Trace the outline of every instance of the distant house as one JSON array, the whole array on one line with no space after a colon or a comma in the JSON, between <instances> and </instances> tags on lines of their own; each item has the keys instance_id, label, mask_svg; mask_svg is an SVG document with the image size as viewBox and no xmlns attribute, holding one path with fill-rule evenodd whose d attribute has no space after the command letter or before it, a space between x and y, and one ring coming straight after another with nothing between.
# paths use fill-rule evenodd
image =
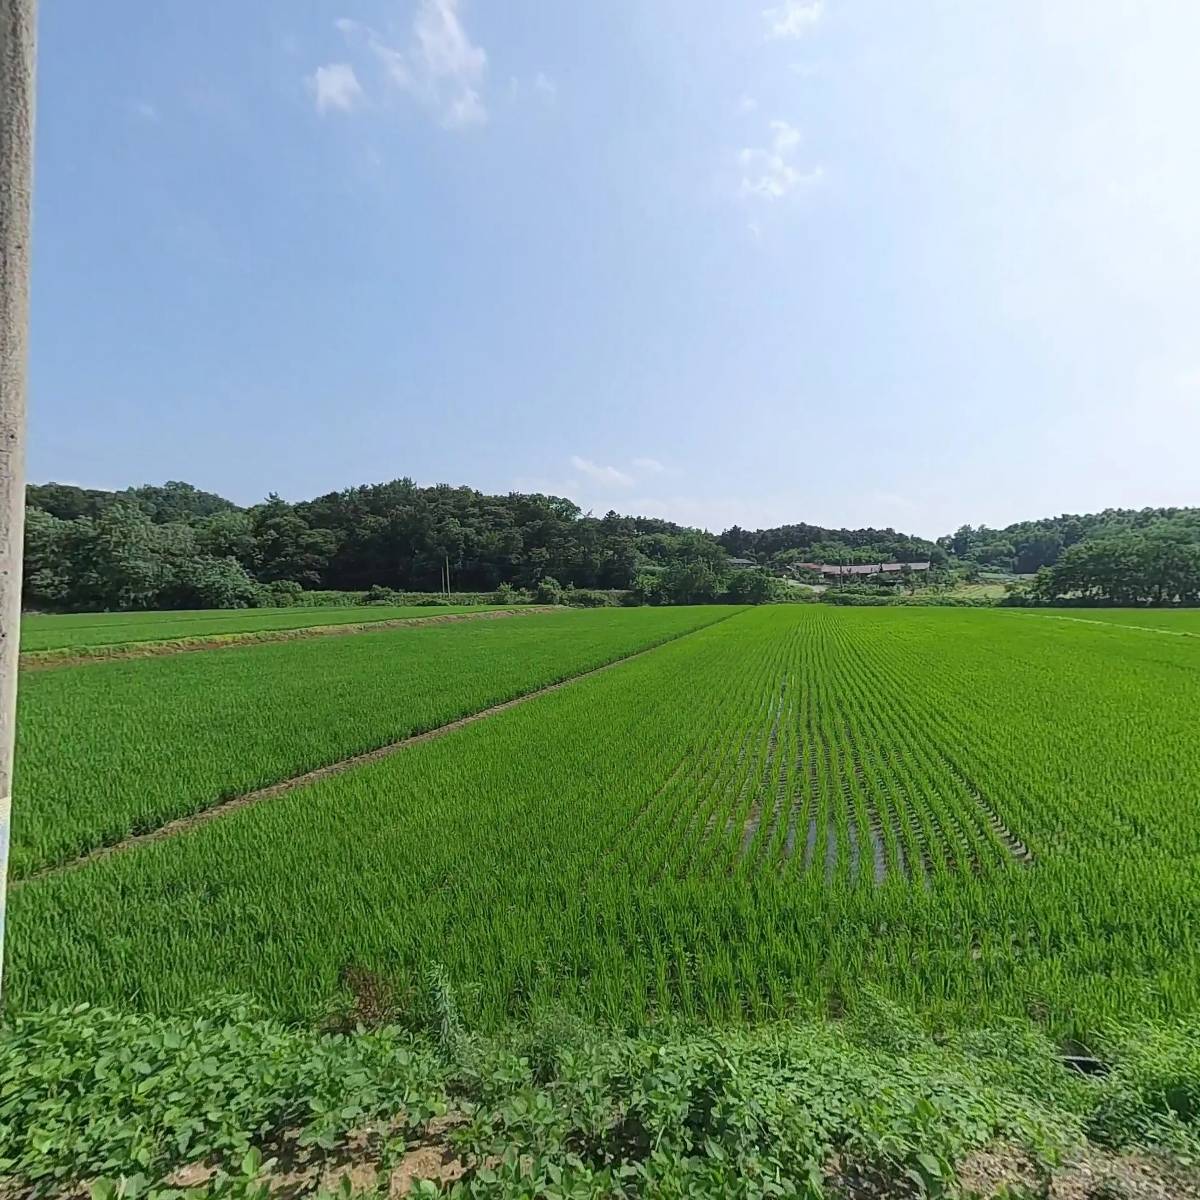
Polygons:
<instances>
[{"instance_id":1,"label":"distant house","mask_svg":"<svg viewBox=\"0 0 1200 1200\"><path fill-rule=\"evenodd\" d=\"M728 557L725 565L731 569L739 570L759 567L759 564L754 560L738 557Z\"/></svg>"},{"instance_id":2,"label":"distant house","mask_svg":"<svg viewBox=\"0 0 1200 1200\"><path fill-rule=\"evenodd\" d=\"M913 572L930 571L931 563L927 561L910 563L888 562L860 564L795 563L796 568L817 572L826 577L832 578L862 576L903 572L906 568Z\"/></svg>"}]
</instances>

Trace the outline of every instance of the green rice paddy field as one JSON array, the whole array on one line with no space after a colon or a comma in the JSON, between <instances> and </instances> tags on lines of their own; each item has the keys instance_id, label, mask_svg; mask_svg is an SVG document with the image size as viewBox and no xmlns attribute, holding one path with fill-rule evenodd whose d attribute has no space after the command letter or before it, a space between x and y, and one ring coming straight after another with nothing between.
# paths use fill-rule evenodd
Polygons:
<instances>
[{"instance_id":1,"label":"green rice paddy field","mask_svg":"<svg viewBox=\"0 0 1200 1200\"><path fill-rule=\"evenodd\" d=\"M61 615L29 614L22 619L21 651L82 650L100 647L197 638L215 638L236 634L281 631L490 611L492 606L447 605L433 606L374 606L328 607L307 608L303 607L198 611L97 613Z\"/></svg>"},{"instance_id":2,"label":"green rice paddy field","mask_svg":"<svg viewBox=\"0 0 1200 1200\"><path fill-rule=\"evenodd\" d=\"M629 1025L666 1013L719 1022L846 1010L872 988L948 1026L975 1027L1005 1016L1033 1019L1058 1036L1087 1036L1110 1020L1200 1010L1200 959L1193 942L1200 897L1200 638L1169 636L1192 615L1140 614L1088 613L1089 622L1049 619L1037 611L797 607L606 610L385 632L28 673L23 680L13 862L18 878L58 863L58 872L21 881L10 895L7 1003L19 1009L77 1000L169 1012L212 992L252 993L281 1017L314 1018L345 999L347 972L371 973L403 997L434 963L443 965L469 1023L493 1029L549 1004ZM72 856L246 791L623 658L628 661L378 761L231 812L178 834L72 867Z\"/></svg>"}]
</instances>

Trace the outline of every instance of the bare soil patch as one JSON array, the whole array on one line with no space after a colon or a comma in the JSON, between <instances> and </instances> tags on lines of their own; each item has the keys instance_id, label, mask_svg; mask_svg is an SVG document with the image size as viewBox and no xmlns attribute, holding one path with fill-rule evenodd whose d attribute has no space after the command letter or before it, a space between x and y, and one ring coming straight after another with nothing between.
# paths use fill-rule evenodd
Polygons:
<instances>
[{"instance_id":1,"label":"bare soil patch","mask_svg":"<svg viewBox=\"0 0 1200 1200\"><path fill-rule=\"evenodd\" d=\"M456 1181L468 1170L468 1164L448 1142L449 1133L465 1119L457 1112L430 1121L421 1135L405 1144L400 1123L350 1131L329 1151L299 1144L296 1130L286 1131L278 1140L263 1147L264 1169L260 1178L273 1200L293 1200L312 1195L336 1196L341 1182L348 1179L352 1195L392 1199L409 1195L417 1181L428 1180L444 1185ZM203 1188L213 1183L219 1171L212 1163L193 1163L176 1169L163 1183L174 1189Z\"/></svg>"},{"instance_id":2,"label":"bare soil patch","mask_svg":"<svg viewBox=\"0 0 1200 1200\"><path fill-rule=\"evenodd\" d=\"M973 1153L959 1166L959 1176L966 1196L992 1197L1019 1194L1045 1196L1050 1200L1200 1200L1200 1172L1176 1162L1142 1152L1118 1153L1088 1144L1078 1149L1047 1174L1021 1152L999 1147Z\"/></svg>"}]
</instances>

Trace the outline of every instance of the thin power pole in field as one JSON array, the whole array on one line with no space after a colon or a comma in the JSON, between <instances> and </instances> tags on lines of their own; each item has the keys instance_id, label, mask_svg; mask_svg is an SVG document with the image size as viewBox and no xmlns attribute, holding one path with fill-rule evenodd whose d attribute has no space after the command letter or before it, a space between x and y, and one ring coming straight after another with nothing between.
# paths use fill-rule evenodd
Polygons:
<instances>
[{"instance_id":1,"label":"thin power pole in field","mask_svg":"<svg viewBox=\"0 0 1200 1200\"><path fill-rule=\"evenodd\" d=\"M0 0L0 985L2 989L3 956L20 625L25 496L24 465L34 97L36 0Z\"/></svg>"}]
</instances>

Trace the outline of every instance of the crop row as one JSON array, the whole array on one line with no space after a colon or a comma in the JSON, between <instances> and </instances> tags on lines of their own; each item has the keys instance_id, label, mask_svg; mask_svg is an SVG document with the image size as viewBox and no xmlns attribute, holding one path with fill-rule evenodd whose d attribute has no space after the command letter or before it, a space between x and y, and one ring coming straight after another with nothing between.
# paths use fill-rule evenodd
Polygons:
<instances>
[{"instance_id":1,"label":"crop row","mask_svg":"<svg viewBox=\"0 0 1200 1200\"><path fill-rule=\"evenodd\" d=\"M747 875L773 869L786 876L801 872L822 875L827 885L856 884L862 876L879 885L890 876L928 883L935 873L958 870L987 874L1031 857L976 786L957 769L939 743L936 714L915 712L908 691L864 658L864 643L841 622L805 618L760 659L756 678L748 678L745 693L724 692L729 707L711 713L709 753L696 771L672 773L649 805L640 808L623 836L622 859L635 871L647 861L646 842L656 877L668 871L681 878L703 871Z\"/></svg>"},{"instance_id":2,"label":"crop row","mask_svg":"<svg viewBox=\"0 0 1200 1200\"><path fill-rule=\"evenodd\" d=\"M722 1020L843 1007L869 985L942 1021L966 1024L1033 1013L1058 1033L1086 1034L1113 1016L1191 1012L1200 1006L1200 961L1192 950L1192 915L1200 909L1200 748L1191 732L1200 698L1200 646L989 611L798 607L749 610L591 679L387 760L222 819L186 835L21 888L13 902L9 997L20 1006L85 999L169 1010L211 991L254 992L283 1016L316 1016L343 999L346 971L377 976L401 1007L433 961L444 963L469 1021L495 1026L545 1003L624 1023L667 1012Z\"/></svg>"},{"instance_id":3,"label":"crop row","mask_svg":"<svg viewBox=\"0 0 1200 1200\"><path fill-rule=\"evenodd\" d=\"M225 799L360 754L606 663L731 614L729 608L598 610L367 633L352 637L266 644L209 653L95 664L27 674L21 683L11 869L17 877L215 805Z\"/></svg>"}]
</instances>

